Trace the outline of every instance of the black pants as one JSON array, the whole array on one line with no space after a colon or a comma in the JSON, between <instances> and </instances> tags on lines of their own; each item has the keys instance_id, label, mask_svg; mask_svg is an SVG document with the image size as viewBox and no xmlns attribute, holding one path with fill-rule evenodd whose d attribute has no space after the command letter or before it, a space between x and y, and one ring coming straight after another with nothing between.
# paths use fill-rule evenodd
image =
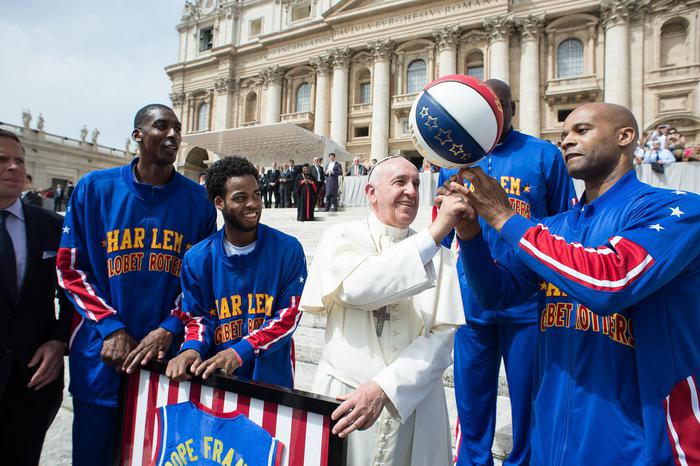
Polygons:
<instances>
[{"instance_id":1,"label":"black pants","mask_svg":"<svg viewBox=\"0 0 700 466\"><path fill-rule=\"evenodd\" d=\"M60 406L62 396L62 392L56 381L43 388L37 392L32 389L26 387L27 380L21 374L19 367L15 364L11 371L6 387L0 398L0 448L3 464L35 466L39 461L46 432L51 424Z\"/></svg>"},{"instance_id":2,"label":"black pants","mask_svg":"<svg viewBox=\"0 0 700 466\"><path fill-rule=\"evenodd\" d=\"M292 188L291 183L285 183L280 186L280 196L282 199L282 207L292 207L292 197L291 199L292 192Z\"/></svg>"},{"instance_id":3,"label":"black pants","mask_svg":"<svg viewBox=\"0 0 700 466\"><path fill-rule=\"evenodd\" d=\"M281 207L280 198L279 185L275 185L274 187L269 188L272 195L271 197L274 196L275 207L277 208Z\"/></svg>"},{"instance_id":4,"label":"black pants","mask_svg":"<svg viewBox=\"0 0 700 466\"><path fill-rule=\"evenodd\" d=\"M271 206L271 200L272 194L270 190L266 188L262 190L262 194L264 206L266 208L270 208Z\"/></svg>"}]
</instances>

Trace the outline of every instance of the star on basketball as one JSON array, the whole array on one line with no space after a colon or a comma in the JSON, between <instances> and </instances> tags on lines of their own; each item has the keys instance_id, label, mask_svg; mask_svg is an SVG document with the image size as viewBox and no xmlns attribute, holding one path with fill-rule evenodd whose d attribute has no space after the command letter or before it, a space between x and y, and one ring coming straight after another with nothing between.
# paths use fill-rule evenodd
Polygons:
<instances>
[{"instance_id":1,"label":"star on basketball","mask_svg":"<svg viewBox=\"0 0 700 466\"><path fill-rule=\"evenodd\" d=\"M465 153L463 149L463 144L458 145L453 143L452 146L449 151L450 152L455 156L458 157L464 154L466 154Z\"/></svg>"},{"instance_id":2,"label":"star on basketball","mask_svg":"<svg viewBox=\"0 0 700 466\"><path fill-rule=\"evenodd\" d=\"M433 117L429 115L428 114L428 118L424 125L428 126L431 129L435 129L438 125L437 123L438 117Z\"/></svg>"},{"instance_id":3,"label":"star on basketball","mask_svg":"<svg viewBox=\"0 0 700 466\"><path fill-rule=\"evenodd\" d=\"M442 128L439 128L439 130L438 134L434 136L441 144L441 146L442 146L449 142L453 142L453 139L451 137L451 130L446 130Z\"/></svg>"},{"instance_id":4,"label":"star on basketball","mask_svg":"<svg viewBox=\"0 0 700 466\"><path fill-rule=\"evenodd\" d=\"M683 215L686 214L677 206L675 207L668 208L671 210L671 216L675 216L679 218Z\"/></svg>"},{"instance_id":5,"label":"star on basketball","mask_svg":"<svg viewBox=\"0 0 700 466\"><path fill-rule=\"evenodd\" d=\"M429 111L428 107L423 106L421 111L419 112L419 116L422 118L429 116Z\"/></svg>"}]
</instances>

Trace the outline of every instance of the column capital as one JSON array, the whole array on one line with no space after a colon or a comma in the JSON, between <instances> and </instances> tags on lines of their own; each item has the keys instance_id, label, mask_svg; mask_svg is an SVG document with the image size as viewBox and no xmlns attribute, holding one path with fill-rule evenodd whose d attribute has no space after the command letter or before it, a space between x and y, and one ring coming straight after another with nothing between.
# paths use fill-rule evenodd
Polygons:
<instances>
[{"instance_id":1,"label":"column capital","mask_svg":"<svg viewBox=\"0 0 700 466\"><path fill-rule=\"evenodd\" d=\"M334 68L347 68L349 67L351 51L350 47L342 47L331 50L331 61Z\"/></svg>"},{"instance_id":2,"label":"column capital","mask_svg":"<svg viewBox=\"0 0 700 466\"><path fill-rule=\"evenodd\" d=\"M284 70L278 65L274 65L263 69L260 73L260 78L262 79L264 87L268 87L272 85L281 85L284 74Z\"/></svg>"},{"instance_id":3,"label":"column capital","mask_svg":"<svg viewBox=\"0 0 700 466\"><path fill-rule=\"evenodd\" d=\"M395 47L395 43L389 39L381 39L368 42L368 46L372 54L375 61L390 61Z\"/></svg>"},{"instance_id":4,"label":"column capital","mask_svg":"<svg viewBox=\"0 0 700 466\"><path fill-rule=\"evenodd\" d=\"M316 57L312 57L309 61L310 65L314 68L314 72L318 75L323 75L328 73L330 69L331 65L331 58L329 54L324 54Z\"/></svg>"},{"instance_id":5,"label":"column capital","mask_svg":"<svg viewBox=\"0 0 700 466\"><path fill-rule=\"evenodd\" d=\"M441 51L445 49L451 49L456 48L460 33L461 32L459 26L444 26L444 27L433 32L432 34L435 41L437 43L438 51Z\"/></svg>"},{"instance_id":6,"label":"column capital","mask_svg":"<svg viewBox=\"0 0 700 466\"><path fill-rule=\"evenodd\" d=\"M174 92L169 95L171 101L174 107L175 106L180 106L184 104L186 100L187 96L184 92Z\"/></svg>"},{"instance_id":7,"label":"column capital","mask_svg":"<svg viewBox=\"0 0 700 466\"><path fill-rule=\"evenodd\" d=\"M601 4L600 8L601 10L602 24L605 30L607 30L612 27L628 23L631 15L637 7L639 7L641 2L637 0L604 0Z\"/></svg>"},{"instance_id":8,"label":"column capital","mask_svg":"<svg viewBox=\"0 0 700 466\"><path fill-rule=\"evenodd\" d=\"M522 41L537 40L543 31L544 21L544 15L529 15L527 16L514 18L515 25L520 33Z\"/></svg>"},{"instance_id":9,"label":"column capital","mask_svg":"<svg viewBox=\"0 0 700 466\"><path fill-rule=\"evenodd\" d=\"M230 78L223 77L218 79L214 81L214 90L216 94L227 94L232 93L236 91L240 88L240 78Z\"/></svg>"},{"instance_id":10,"label":"column capital","mask_svg":"<svg viewBox=\"0 0 700 466\"><path fill-rule=\"evenodd\" d=\"M488 35L490 43L501 40L506 40L513 28L513 18L509 15L501 15L490 17L484 19L484 27Z\"/></svg>"}]
</instances>

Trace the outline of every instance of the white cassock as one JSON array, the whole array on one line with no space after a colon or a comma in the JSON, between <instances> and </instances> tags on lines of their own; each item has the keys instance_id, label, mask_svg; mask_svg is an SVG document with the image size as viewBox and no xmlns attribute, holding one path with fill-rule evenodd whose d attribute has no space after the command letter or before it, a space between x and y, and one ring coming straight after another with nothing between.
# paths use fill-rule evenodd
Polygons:
<instances>
[{"instance_id":1,"label":"white cassock","mask_svg":"<svg viewBox=\"0 0 700 466\"><path fill-rule=\"evenodd\" d=\"M371 378L381 387L390 401L375 424L369 430L352 432L348 438L348 466L392 465L397 466L447 466L452 464L449 423L442 377L444 371L452 362L453 335L458 325L464 324L463 309L453 253L443 247L437 248L426 230L416 235L412 230L385 226L372 213L369 219L331 227L323 235L313 261L300 303L302 311L327 315L325 342L312 390L317 393L333 396L348 393ZM373 311L385 305L391 317L384 324L381 336L377 336ZM436 253L426 258L426 240Z\"/></svg>"}]
</instances>

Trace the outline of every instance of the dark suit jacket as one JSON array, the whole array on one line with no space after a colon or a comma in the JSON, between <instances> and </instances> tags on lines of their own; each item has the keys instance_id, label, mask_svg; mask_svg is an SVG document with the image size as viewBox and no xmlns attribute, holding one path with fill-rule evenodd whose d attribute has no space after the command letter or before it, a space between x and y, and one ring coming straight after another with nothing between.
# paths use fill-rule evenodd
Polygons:
<instances>
[{"instance_id":1,"label":"dark suit jacket","mask_svg":"<svg viewBox=\"0 0 700 466\"><path fill-rule=\"evenodd\" d=\"M55 300L57 287L56 266L56 257L61 237L63 217L47 210L23 203L27 244L27 261L23 283L15 302L12 302L4 288L0 292L0 394L5 390L13 363L18 363L22 371L22 377L25 387L35 371L26 366L40 345L50 340L67 341L73 308L63 293L59 293L60 317L56 319ZM60 396L63 385L63 373L56 380L35 393L37 401L48 400L55 396Z\"/></svg>"},{"instance_id":2,"label":"dark suit jacket","mask_svg":"<svg viewBox=\"0 0 700 466\"><path fill-rule=\"evenodd\" d=\"M317 183L323 184L325 181L325 171L323 166L321 165L311 165L310 168L310 173L313 179L317 181ZM319 176L320 174L320 178L319 180Z\"/></svg>"},{"instance_id":3,"label":"dark suit jacket","mask_svg":"<svg viewBox=\"0 0 700 466\"><path fill-rule=\"evenodd\" d=\"M277 189L278 184L281 173L279 169L271 169L266 172L267 181L270 186L274 182L275 186L271 186L269 187L273 189L273 190Z\"/></svg>"}]
</instances>

